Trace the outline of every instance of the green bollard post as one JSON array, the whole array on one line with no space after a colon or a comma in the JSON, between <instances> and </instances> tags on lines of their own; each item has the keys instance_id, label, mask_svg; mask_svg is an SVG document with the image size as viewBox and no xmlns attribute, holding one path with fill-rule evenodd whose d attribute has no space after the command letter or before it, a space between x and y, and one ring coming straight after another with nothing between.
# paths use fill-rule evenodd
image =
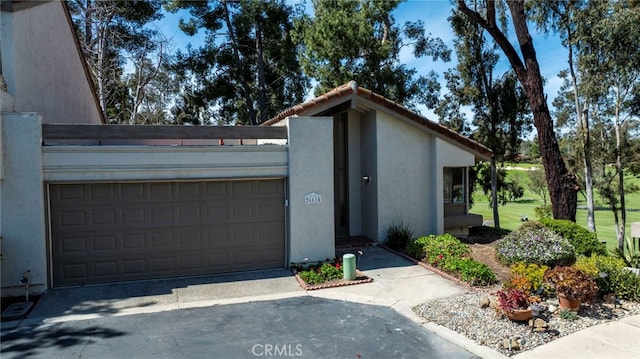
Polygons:
<instances>
[{"instance_id":1,"label":"green bollard post","mask_svg":"<svg viewBox=\"0 0 640 359\"><path fill-rule=\"evenodd\" d=\"M343 257L343 276L344 280L355 280L356 276L356 258L354 254L344 254Z\"/></svg>"}]
</instances>

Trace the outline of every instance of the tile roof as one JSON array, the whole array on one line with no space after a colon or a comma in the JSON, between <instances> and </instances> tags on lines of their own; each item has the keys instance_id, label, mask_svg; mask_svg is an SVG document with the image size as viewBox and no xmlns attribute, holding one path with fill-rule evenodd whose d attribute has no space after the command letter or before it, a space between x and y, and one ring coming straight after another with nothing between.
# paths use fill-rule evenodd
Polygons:
<instances>
[{"instance_id":1,"label":"tile roof","mask_svg":"<svg viewBox=\"0 0 640 359\"><path fill-rule=\"evenodd\" d=\"M452 140L472 150L483 157L489 158L493 155L491 149L469 138L464 136L441 124L431 121L415 112L397 103L367 89L360 87L354 80L348 83L340 86L330 91L307 102L288 108L274 117L263 123L263 125L268 126L278 122L290 116L294 116L324 105L329 104L339 99L353 95L366 100L383 107L395 113L421 125L441 136Z\"/></svg>"}]
</instances>

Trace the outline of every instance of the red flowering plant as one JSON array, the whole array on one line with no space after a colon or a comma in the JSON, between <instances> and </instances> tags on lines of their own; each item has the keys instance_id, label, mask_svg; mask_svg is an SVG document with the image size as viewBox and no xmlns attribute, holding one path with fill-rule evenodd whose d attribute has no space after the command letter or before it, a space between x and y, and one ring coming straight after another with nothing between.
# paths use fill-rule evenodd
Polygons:
<instances>
[{"instance_id":1,"label":"red flowering plant","mask_svg":"<svg viewBox=\"0 0 640 359\"><path fill-rule=\"evenodd\" d=\"M290 268L299 274L300 278L310 285L323 283L335 280L343 279L343 270L341 260L340 258L335 258L331 260L327 258L325 262L319 261L316 264L306 265L306 262L301 263L292 263Z\"/></svg>"},{"instance_id":2,"label":"red flowering plant","mask_svg":"<svg viewBox=\"0 0 640 359\"><path fill-rule=\"evenodd\" d=\"M530 297L527 292L517 288L508 288L501 290L499 290L495 293L498 299L500 309L506 312L512 312L516 310L523 310L528 308L530 304Z\"/></svg>"}]
</instances>

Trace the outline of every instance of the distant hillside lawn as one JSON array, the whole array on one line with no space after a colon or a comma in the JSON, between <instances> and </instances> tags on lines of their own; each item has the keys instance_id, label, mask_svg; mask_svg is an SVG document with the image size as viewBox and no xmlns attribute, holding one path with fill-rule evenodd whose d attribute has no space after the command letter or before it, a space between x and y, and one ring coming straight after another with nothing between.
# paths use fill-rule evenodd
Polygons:
<instances>
[{"instance_id":1,"label":"distant hillside lawn","mask_svg":"<svg viewBox=\"0 0 640 359\"><path fill-rule=\"evenodd\" d=\"M500 223L502 228L513 230L519 227L522 223L521 218L526 217L530 220L536 220L534 208L543 205L542 199L530 191L528 187L529 177L527 171L540 166L535 164L515 163L505 164L508 174L507 179L511 180L515 177L519 177L519 183L525 189L523 198L499 207ZM600 241L607 241L607 249L614 249L617 245L615 233L613 213L609 209L596 211L595 218L598 237ZM635 222L640 222L640 193L636 192L625 197L627 206L627 236L630 236L630 223ZM474 204L470 212L482 215L485 220L493 220L493 215L487 197L480 189L473 194ZM576 222L586 228L587 223L586 202L585 198L579 193L578 202L579 208L576 217ZM634 183L640 186L640 179L632 176L625 176L626 183ZM596 206L605 207L602 200L597 193L595 193Z\"/></svg>"}]
</instances>

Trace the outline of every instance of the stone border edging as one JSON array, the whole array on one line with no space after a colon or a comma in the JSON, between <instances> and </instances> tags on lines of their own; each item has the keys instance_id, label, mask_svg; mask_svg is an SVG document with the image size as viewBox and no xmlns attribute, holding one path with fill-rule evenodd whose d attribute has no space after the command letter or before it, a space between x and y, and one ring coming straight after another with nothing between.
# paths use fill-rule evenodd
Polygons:
<instances>
[{"instance_id":1,"label":"stone border edging","mask_svg":"<svg viewBox=\"0 0 640 359\"><path fill-rule=\"evenodd\" d=\"M368 283L373 282L373 278L368 277L358 270L356 270L356 276L364 279L358 279L350 281L346 281L330 282L320 284L312 285L307 284L299 275L297 271L292 271L297 281L303 289L308 291L328 288L332 288L353 285Z\"/></svg>"},{"instance_id":2,"label":"stone border edging","mask_svg":"<svg viewBox=\"0 0 640 359\"><path fill-rule=\"evenodd\" d=\"M384 249L390 252L414 263L435 273L444 278L452 281L459 285L471 290L479 290L479 288L470 285L469 283L465 282L454 276L437 268L415 259L403 253L398 252L382 244L378 244L379 247Z\"/></svg>"}]
</instances>

